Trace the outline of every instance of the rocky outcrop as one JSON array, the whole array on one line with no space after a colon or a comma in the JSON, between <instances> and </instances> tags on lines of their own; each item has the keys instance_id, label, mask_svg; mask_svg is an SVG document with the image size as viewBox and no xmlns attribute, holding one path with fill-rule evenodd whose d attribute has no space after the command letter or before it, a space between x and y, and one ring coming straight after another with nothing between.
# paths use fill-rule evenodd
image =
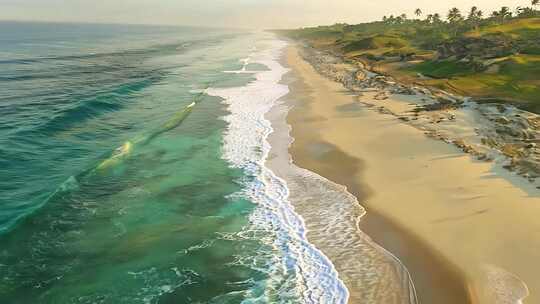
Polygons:
<instances>
[{"instance_id":1,"label":"rocky outcrop","mask_svg":"<svg viewBox=\"0 0 540 304\"><path fill-rule=\"evenodd\" d=\"M498 37L492 37L492 39L470 37L457 39L441 43L437 49L438 59L446 59L454 57L458 60L464 59L468 62L473 62L475 58L487 59L507 56L518 52L519 48L513 40L506 39L502 36Z\"/></svg>"},{"instance_id":2,"label":"rocky outcrop","mask_svg":"<svg viewBox=\"0 0 540 304\"><path fill-rule=\"evenodd\" d=\"M505 168L519 174L533 182L540 176L540 150L538 146L540 142L540 116L506 105L493 103L489 104L472 102L469 98L453 95L441 90L399 83L389 76L379 75L370 71L360 62L346 62L336 55L306 46L302 52L302 57L314 67L321 74L333 80L341 83L347 88L360 94L372 92L373 102L366 104L380 112L394 115L399 119L424 131L427 135L455 145L465 152L470 154L480 160L491 161L499 158L492 153L506 158ZM474 111L475 115L482 118L474 126L478 142L469 142L462 138L459 132L452 135L447 133L441 123L458 123L456 116L463 107L467 107L466 111ZM408 113L394 113L383 105L379 106L376 102L383 102L393 95L420 95L416 99L421 101ZM447 55L451 52L461 52L465 46L452 46L442 51ZM500 59L485 59L483 64L488 66L498 63ZM471 47L478 51L482 46L476 45ZM472 39L469 43L477 43L478 40Z\"/></svg>"}]
</instances>

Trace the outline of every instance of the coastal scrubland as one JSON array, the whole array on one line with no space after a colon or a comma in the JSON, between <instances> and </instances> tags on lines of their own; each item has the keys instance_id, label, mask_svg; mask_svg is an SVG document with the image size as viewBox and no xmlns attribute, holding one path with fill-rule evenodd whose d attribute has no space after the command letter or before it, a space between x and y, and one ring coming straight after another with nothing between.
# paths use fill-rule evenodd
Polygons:
<instances>
[{"instance_id":1,"label":"coastal scrubland","mask_svg":"<svg viewBox=\"0 0 540 304\"><path fill-rule=\"evenodd\" d=\"M469 96L478 102L501 103L510 104L529 111L540 113L540 44L540 11L536 9L539 1L533 0L530 7L519 7L514 10L504 7L488 15L475 6L463 13L456 8L449 9L446 19L438 14L425 14L419 9L415 9L415 18L409 18L404 14L397 16L384 16L381 21L353 25L339 24L283 31L281 33L295 39L304 41L312 47L330 52L348 61L356 62L377 73L391 76L401 82L411 83L441 89L464 96Z\"/></svg>"}]
</instances>

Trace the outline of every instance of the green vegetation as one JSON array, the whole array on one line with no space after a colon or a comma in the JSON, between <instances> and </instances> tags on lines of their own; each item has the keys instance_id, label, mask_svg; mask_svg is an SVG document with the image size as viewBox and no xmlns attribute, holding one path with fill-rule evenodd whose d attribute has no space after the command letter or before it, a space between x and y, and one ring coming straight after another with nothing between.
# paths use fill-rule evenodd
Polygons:
<instances>
[{"instance_id":1,"label":"green vegetation","mask_svg":"<svg viewBox=\"0 0 540 304\"><path fill-rule=\"evenodd\" d=\"M513 103L520 107L540 113L540 11L536 10L540 0L533 0L530 7L518 7L513 11L506 6L486 16L478 7L472 7L465 15L456 8L449 9L445 20L438 14L424 14L421 9L414 10L415 19L408 19L405 14L397 16L383 16L382 21L353 25L339 24L281 32L292 38L302 40L317 48L340 54L347 60L361 62L375 71L393 76L399 80L419 83L429 86L433 86L476 98L480 101L484 100Z\"/></svg>"},{"instance_id":2,"label":"green vegetation","mask_svg":"<svg viewBox=\"0 0 540 304\"><path fill-rule=\"evenodd\" d=\"M460 64L455 61L424 61L420 63L409 69L410 70L418 72L426 76L439 79L442 78L454 78L460 76L464 76L473 74L473 69L466 65Z\"/></svg>"}]
</instances>

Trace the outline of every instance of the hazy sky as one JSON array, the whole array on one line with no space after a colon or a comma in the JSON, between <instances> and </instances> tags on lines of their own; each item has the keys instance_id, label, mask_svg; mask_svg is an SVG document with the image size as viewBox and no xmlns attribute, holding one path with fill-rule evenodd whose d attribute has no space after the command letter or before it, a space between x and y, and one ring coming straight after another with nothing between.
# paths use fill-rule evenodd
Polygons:
<instances>
[{"instance_id":1,"label":"hazy sky","mask_svg":"<svg viewBox=\"0 0 540 304\"><path fill-rule=\"evenodd\" d=\"M239 27L272 28L294 27L325 24L332 24L337 22L356 23L381 19L383 15L407 13L411 17L415 8L419 7L425 12L438 12L444 14L451 7L455 6L464 10L475 4L487 13L498 7L505 5L512 8L529 5L529 0L452 0L448 1L432 0L268 0L0 0L0 20L72 21L118 23L170 24Z\"/></svg>"}]
</instances>

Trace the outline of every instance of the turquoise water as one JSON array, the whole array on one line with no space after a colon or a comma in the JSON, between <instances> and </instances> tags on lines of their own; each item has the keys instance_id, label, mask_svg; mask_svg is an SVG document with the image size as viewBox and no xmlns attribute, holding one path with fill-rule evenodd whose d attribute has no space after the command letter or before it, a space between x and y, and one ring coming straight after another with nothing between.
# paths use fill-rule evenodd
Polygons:
<instances>
[{"instance_id":1,"label":"turquoise water","mask_svg":"<svg viewBox=\"0 0 540 304\"><path fill-rule=\"evenodd\" d=\"M276 48L268 34L189 28L106 25L17 23L2 22L0 26L0 225L0 303L343 303L348 297L331 264L305 237L303 222L288 205L286 185L264 167L267 145L264 138L271 130L263 115L287 88L277 84L285 70L265 50ZM219 93L233 91L233 99Z\"/></svg>"},{"instance_id":2,"label":"turquoise water","mask_svg":"<svg viewBox=\"0 0 540 304\"><path fill-rule=\"evenodd\" d=\"M243 229L253 205L244 199L228 197L241 188L237 180L243 173L230 168L221 157L222 133L226 126L221 117L227 114L218 98L203 96L192 112L182 123L144 143L134 144L128 156L100 169L95 169L127 141L152 133L194 101L194 91L208 85L227 86L248 82L246 76L231 77L220 72L238 67L240 58L247 55L245 34L176 28L128 28L120 26L13 24L3 25L0 40L2 74L0 78L0 230L0 303L174 303L205 302L220 296L234 303L247 296L242 291L256 292L255 282L264 279L264 273L237 262L243 258L253 258L260 243L249 239L238 240L234 235ZM143 42L141 36L153 38Z\"/></svg>"}]
</instances>

